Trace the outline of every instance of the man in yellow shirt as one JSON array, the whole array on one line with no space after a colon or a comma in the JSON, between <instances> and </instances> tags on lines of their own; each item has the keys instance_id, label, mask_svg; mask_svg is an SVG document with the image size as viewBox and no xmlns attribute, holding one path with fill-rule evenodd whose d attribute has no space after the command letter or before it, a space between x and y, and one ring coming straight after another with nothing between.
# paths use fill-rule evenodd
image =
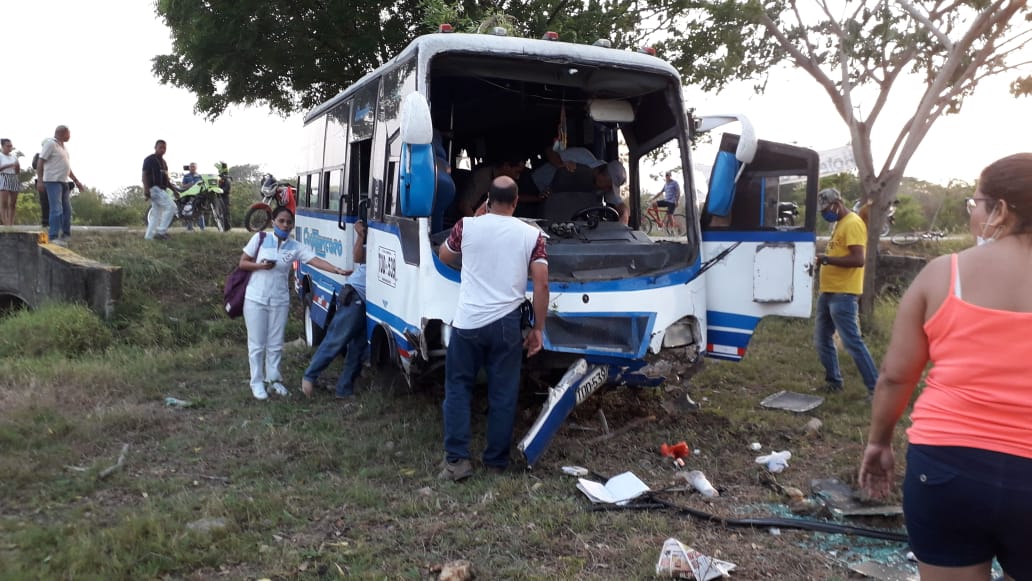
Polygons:
<instances>
[{"instance_id":1,"label":"man in yellow shirt","mask_svg":"<svg viewBox=\"0 0 1032 581\"><path fill-rule=\"evenodd\" d=\"M820 267L820 293L818 298L814 339L819 358L826 371L826 388L830 391L842 391L843 382L833 335L837 331L844 345L856 364L870 397L873 393L878 375L877 369L860 333L858 318L858 305L863 289L867 229L863 220L846 206L839 192L832 187L818 192L818 204L822 217L835 225L825 253L816 256L816 260Z\"/></svg>"}]
</instances>

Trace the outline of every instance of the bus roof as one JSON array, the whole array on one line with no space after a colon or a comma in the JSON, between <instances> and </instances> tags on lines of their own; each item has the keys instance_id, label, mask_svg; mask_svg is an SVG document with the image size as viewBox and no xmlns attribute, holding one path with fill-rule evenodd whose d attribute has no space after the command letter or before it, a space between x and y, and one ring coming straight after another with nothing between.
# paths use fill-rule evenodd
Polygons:
<instances>
[{"instance_id":1,"label":"bus roof","mask_svg":"<svg viewBox=\"0 0 1032 581\"><path fill-rule=\"evenodd\" d=\"M419 55L419 69L425 71L427 63L435 56L446 52L465 53L496 54L501 57L514 58L567 59L572 62L653 71L657 73L671 76L680 84L680 78L675 68L664 60L644 53L604 47L563 42L484 34L450 33L437 33L417 37L395 57L364 76L339 94L312 109L304 118L305 124L322 115L355 92L369 80L376 77L399 61L407 59L415 52Z\"/></svg>"}]
</instances>

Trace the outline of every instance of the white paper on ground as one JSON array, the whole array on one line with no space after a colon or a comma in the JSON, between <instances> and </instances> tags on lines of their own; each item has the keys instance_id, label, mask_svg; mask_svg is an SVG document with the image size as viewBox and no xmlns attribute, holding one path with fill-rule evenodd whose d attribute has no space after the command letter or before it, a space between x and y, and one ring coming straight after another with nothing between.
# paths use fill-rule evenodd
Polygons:
<instances>
[{"instance_id":1,"label":"white paper on ground","mask_svg":"<svg viewBox=\"0 0 1032 581\"><path fill-rule=\"evenodd\" d=\"M577 488L583 492L593 503L605 503L622 505L646 492L650 491L649 487L635 475L629 471L611 478L604 484L582 478L578 479Z\"/></svg>"},{"instance_id":2,"label":"white paper on ground","mask_svg":"<svg viewBox=\"0 0 1032 581\"><path fill-rule=\"evenodd\" d=\"M669 538L664 543L659 560L656 566L656 575L670 578L693 579L697 581L707 581L724 577L729 577L729 573L736 568L736 564L704 555L673 538Z\"/></svg>"}]
</instances>

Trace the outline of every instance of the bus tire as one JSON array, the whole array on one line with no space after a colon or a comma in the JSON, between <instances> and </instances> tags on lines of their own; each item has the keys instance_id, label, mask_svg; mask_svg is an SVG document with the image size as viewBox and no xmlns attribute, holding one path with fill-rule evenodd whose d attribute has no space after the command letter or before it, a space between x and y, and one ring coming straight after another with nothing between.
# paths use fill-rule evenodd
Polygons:
<instances>
[{"instance_id":1,"label":"bus tire","mask_svg":"<svg viewBox=\"0 0 1032 581\"><path fill-rule=\"evenodd\" d=\"M315 323L312 317L313 303L313 294L309 292L304 295L303 306L304 304L304 318L305 340L310 347L316 347L321 343L325 336L325 328Z\"/></svg>"}]
</instances>

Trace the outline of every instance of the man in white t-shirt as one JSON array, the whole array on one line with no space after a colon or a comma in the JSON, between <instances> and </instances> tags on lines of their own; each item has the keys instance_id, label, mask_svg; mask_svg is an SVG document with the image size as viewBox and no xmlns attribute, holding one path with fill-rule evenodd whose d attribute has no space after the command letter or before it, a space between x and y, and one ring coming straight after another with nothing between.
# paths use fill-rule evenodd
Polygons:
<instances>
[{"instance_id":1,"label":"man in white t-shirt","mask_svg":"<svg viewBox=\"0 0 1032 581\"><path fill-rule=\"evenodd\" d=\"M472 475L469 450L472 393L478 371L483 367L487 372L489 409L483 464L491 470L501 473L508 465L519 388L523 346L531 357L541 350L548 297L548 267L544 236L540 230L514 217L519 191L514 180L502 175L494 179L489 190L488 213L482 216L462 218L452 229L451 234L438 252L446 264L456 265L461 257L462 269L458 306L453 320L446 359L446 394L443 406L446 456L442 479L460 481ZM533 282L533 300L534 324L525 340L522 336L521 314L526 295L528 271Z\"/></svg>"},{"instance_id":2,"label":"man in white t-shirt","mask_svg":"<svg viewBox=\"0 0 1032 581\"><path fill-rule=\"evenodd\" d=\"M71 138L68 126L60 125L55 129L54 137L45 140L40 153L36 170L37 178L37 190L41 193L46 193L49 205L49 238L52 243L64 246L71 233L71 213L69 179L82 192L84 188L70 168L69 154L64 144Z\"/></svg>"}]
</instances>

